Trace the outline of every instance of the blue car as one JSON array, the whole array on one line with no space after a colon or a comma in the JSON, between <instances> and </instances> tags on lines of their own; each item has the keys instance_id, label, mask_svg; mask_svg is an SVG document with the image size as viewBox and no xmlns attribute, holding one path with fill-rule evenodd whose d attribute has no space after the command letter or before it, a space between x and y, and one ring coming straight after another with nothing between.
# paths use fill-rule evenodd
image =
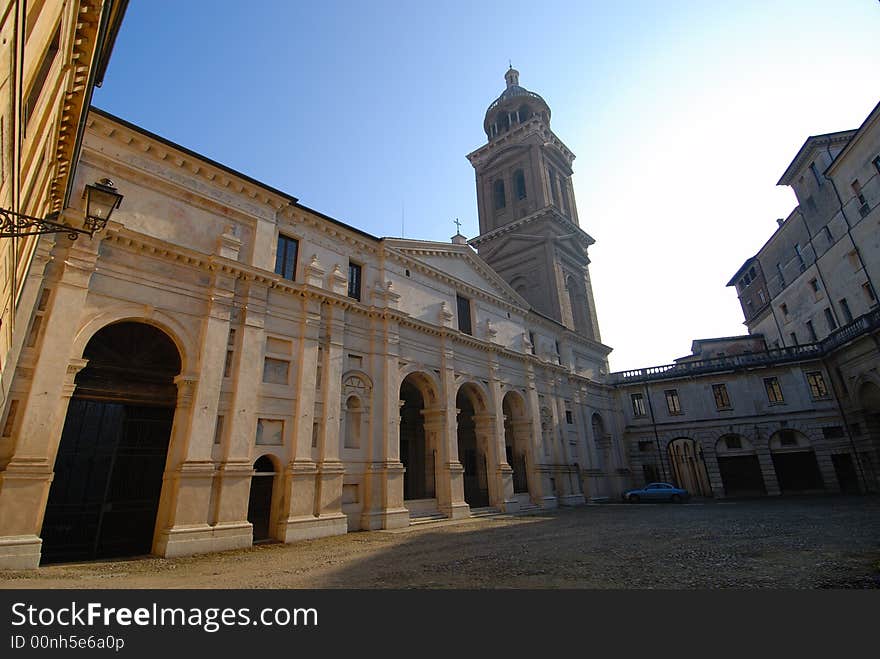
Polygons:
<instances>
[{"instance_id":1,"label":"blue car","mask_svg":"<svg viewBox=\"0 0 880 659\"><path fill-rule=\"evenodd\" d=\"M623 499L630 503L638 503L641 501L669 501L675 503L679 503L689 498L690 496L687 490L680 488L668 483L657 482L648 484L644 488L629 490L623 493Z\"/></svg>"}]
</instances>

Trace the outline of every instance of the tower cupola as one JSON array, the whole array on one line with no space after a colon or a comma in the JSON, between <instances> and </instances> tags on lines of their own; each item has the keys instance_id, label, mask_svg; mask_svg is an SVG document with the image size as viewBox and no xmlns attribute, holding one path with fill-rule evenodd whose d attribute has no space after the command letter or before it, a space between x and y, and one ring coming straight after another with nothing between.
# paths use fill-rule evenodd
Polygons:
<instances>
[{"instance_id":1,"label":"tower cupola","mask_svg":"<svg viewBox=\"0 0 880 659\"><path fill-rule=\"evenodd\" d=\"M548 105L541 96L519 85L519 72L511 66L505 73L506 88L502 93L488 108L484 120L484 129L489 140L508 131L517 124L523 123L536 116L540 118L549 126L551 112Z\"/></svg>"}]
</instances>

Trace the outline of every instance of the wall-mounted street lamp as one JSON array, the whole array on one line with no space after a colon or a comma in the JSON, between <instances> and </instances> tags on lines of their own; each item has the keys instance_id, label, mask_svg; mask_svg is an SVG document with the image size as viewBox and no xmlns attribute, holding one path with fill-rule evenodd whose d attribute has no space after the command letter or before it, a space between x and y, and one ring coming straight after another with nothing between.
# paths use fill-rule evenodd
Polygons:
<instances>
[{"instance_id":1,"label":"wall-mounted street lamp","mask_svg":"<svg viewBox=\"0 0 880 659\"><path fill-rule=\"evenodd\" d=\"M83 221L83 228L57 222L58 212L52 213L41 219L0 208L0 237L18 237L54 233L66 233L71 240L76 240L79 234L91 236L105 228L113 211L119 207L123 198L110 179L104 178L97 182L85 186L83 196L86 200L86 209Z\"/></svg>"}]
</instances>

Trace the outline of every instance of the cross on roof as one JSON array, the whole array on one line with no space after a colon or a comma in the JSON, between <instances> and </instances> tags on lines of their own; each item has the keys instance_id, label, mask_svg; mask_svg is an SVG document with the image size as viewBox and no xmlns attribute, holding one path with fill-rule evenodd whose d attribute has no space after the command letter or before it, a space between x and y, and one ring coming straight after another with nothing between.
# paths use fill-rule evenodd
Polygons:
<instances>
[{"instance_id":1,"label":"cross on roof","mask_svg":"<svg viewBox=\"0 0 880 659\"><path fill-rule=\"evenodd\" d=\"M461 234L460 233L460 228L461 224L458 218L455 219L457 220L453 221L457 228L457 233Z\"/></svg>"}]
</instances>

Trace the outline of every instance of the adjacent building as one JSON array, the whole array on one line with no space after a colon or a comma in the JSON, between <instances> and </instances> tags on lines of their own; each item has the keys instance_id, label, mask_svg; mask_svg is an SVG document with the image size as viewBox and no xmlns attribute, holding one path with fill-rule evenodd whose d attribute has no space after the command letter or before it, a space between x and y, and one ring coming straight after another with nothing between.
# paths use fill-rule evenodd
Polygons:
<instances>
[{"instance_id":1,"label":"adjacent building","mask_svg":"<svg viewBox=\"0 0 880 659\"><path fill-rule=\"evenodd\" d=\"M694 341L693 354L670 365L611 374L609 381L617 387L633 475L648 480L671 478L699 493L715 497L802 492L877 492L880 459L880 309L875 291L880 269L880 105L876 106L859 129L808 137L778 183L792 186L799 204L755 255L747 259L727 284L737 290L749 335Z\"/></svg>"}]
</instances>

